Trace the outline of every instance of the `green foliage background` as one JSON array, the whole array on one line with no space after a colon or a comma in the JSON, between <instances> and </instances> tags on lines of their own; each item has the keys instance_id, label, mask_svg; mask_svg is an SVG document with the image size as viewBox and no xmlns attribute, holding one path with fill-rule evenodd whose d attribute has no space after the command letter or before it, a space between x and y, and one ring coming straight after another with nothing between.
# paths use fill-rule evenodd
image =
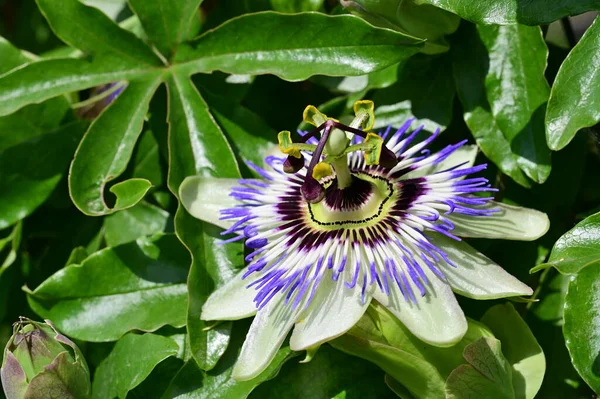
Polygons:
<instances>
[{"instance_id":1,"label":"green foliage background","mask_svg":"<svg viewBox=\"0 0 600 399\"><path fill-rule=\"evenodd\" d=\"M485 174L500 190L496 199L545 211L551 219L551 231L535 242L469 240L471 244L535 289L535 301L491 307L505 302L459 299L468 317L485 322L497 339L487 337L499 370L522 367L513 357L520 348L542 348L547 366L538 398L590 398L600 391L600 218L597 213L600 205L600 18L596 18L581 39L574 34L569 16L600 9L599 0L434 0L396 1L342 1L304 0L152 0L0 0L0 345L4 347L16 317L47 318L80 346L92 371L94 398L252 397L285 398L363 398L412 397L396 376L411 351L383 334L365 353L355 332L322 348L310 363L300 364L301 356L284 345L267 371L252 381L234 382L229 377L249 324L247 320L209 325L198 318L205 298L244 265L242 245L217 246L220 229L193 219L178 202L178 188L185 176L252 177L244 161L260 162L280 130L294 130L306 105L315 104L330 116L345 119L356 99L372 99L376 106L376 128L397 125L413 116L429 130L443 129L437 147L467 138L481 149L477 161L490 163ZM491 376L486 382L496 397L533 397L513 381L505 393ZM127 87L110 105L94 88L112 83ZM456 389L458 376L447 369L446 396L462 398L470 393ZM482 348L465 349L463 372L481 377L469 356ZM511 333L501 331L504 322L519 326Z\"/></svg>"}]
</instances>

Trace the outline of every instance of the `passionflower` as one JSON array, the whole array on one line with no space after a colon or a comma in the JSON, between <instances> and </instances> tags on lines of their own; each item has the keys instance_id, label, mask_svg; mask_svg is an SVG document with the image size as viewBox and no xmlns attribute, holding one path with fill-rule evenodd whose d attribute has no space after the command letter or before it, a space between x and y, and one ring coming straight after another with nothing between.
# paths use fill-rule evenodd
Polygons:
<instances>
[{"instance_id":1,"label":"passionflower","mask_svg":"<svg viewBox=\"0 0 600 399\"><path fill-rule=\"evenodd\" d=\"M459 238L475 237L532 240L544 234L549 226L548 218L542 212L495 202L489 194L495 191L485 178L470 176L485 169L485 165L473 166L476 150L464 141L432 153L426 147L439 135L439 130L420 141L416 140L423 127L410 131L411 119L395 131L389 128L380 135L368 132L374 124L373 102L360 100L354 107L356 116L349 127L327 117L311 105L305 110L304 119L317 127L294 142L289 131L279 133L279 147L284 156L267 156L264 167L248 163L262 179L219 179L200 176L188 177L180 188L180 196L185 207L193 216L224 228L225 243L245 239L248 264L237 276L215 291L203 305L202 320L233 320L255 316L232 374L238 380L252 379L267 367L291 329L290 346L293 351L311 350L349 330L361 317L373 299L392 312L415 336L432 345L450 346L460 341L467 329L467 321L453 293L479 299L531 295L531 289Z\"/></svg>"}]
</instances>

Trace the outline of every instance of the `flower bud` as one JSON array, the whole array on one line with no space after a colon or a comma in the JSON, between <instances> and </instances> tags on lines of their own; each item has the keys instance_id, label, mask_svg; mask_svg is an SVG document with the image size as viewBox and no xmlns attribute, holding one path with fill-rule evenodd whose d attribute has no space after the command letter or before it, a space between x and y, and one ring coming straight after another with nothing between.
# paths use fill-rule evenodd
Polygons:
<instances>
[{"instance_id":1,"label":"flower bud","mask_svg":"<svg viewBox=\"0 0 600 399\"><path fill-rule=\"evenodd\" d=\"M43 323L36 322L22 317L19 322L14 324L13 334L6 346L0 374L3 388L7 399L17 399L26 398L30 399L55 397L66 398L89 398L91 394L90 374L86 363L78 347L65 336L59 333L50 321Z\"/></svg>"}]
</instances>

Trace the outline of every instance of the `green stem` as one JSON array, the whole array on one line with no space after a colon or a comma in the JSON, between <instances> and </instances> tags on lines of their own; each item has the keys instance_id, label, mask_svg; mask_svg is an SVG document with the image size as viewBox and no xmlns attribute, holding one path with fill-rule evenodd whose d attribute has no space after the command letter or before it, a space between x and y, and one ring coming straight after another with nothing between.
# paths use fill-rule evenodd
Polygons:
<instances>
[{"instance_id":1,"label":"green stem","mask_svg":"<svg viewBox=\"0 0 600 399\"><path fill-rule=\"evenodd\" d=\"M335 170L336 174L337 184L339 189L343 189L351 185L352 176L348 167L347 157L343 156L332 161L331 164Z\"/></svg>"}]
</instances>

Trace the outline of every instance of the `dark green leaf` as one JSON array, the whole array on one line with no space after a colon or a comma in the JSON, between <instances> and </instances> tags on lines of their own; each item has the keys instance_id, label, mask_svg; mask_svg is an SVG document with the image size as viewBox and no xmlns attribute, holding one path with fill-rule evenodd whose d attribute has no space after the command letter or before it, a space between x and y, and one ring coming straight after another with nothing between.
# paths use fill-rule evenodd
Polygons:
<instances>
[{"instance_id":1,"label":"dark green leaf","mask_svg":"<svg viewBox=\"0 0 600 399\"><path fill-rule=\"evenodd\" d=\"M317 11L323 6L324 0L270 0L270 3L273 9L273 10L286 13L295 13L309 11Z\"/></svg>"},{"instance_id":2,"label":"dark green leaf","mask_svg":"<svg viewBox=\"0 0 600 399\"><path fill-rule=\"evenodd\" d=\"M115 57L119 57L121 63L135 67L143 64L157 66L161 64L158 58L153 53L149 47L131 33L120 28L98 9L84 5L79 0L63 0L59 2L52 0L36 0L39 7L55 33L66 43L84 52L95 56L109 54Z\"/></svg>"},{"instance_id":3,"label":"dark green leaf","mask_svg":"<svg viewBox=\"0 0 600 399\"><path fill-rule=\"evenodd\" d=\"M7 227L27 216L46 200L50 195L67 170L69 162L86 126L85 122L76 122L37 137L32 138L12 147L0 151L0 215L0 229Z\"/></svg>"},{"instance_id":4,"label":"dark green leaf","mask_svg":"<svg viewBox=\"0 0 600 399\"><path fill-rule=\"evenodd\" d=\"M180 399L239 398L246 398L251 391L256 388L259 384L276 376L280 368L284 362L297 355L286 346L280 348L268 368L252 380L244 381L236 381L231 378L231 372L245 338L245 331L239 327L241 323L237 323L233 336L231 344L215 368L207 372L202 371L192 359L180 370L171 383L170 388L163 394L162 399Z\"/></svg>"},{"instance_id":5,"label":"dark green leaf","mask_svg":"<svg viewBox=\"0 0 600 399\"><path fill-rule=\"evenodd\" d=\"M368 316L365 316L346 334L329 342L333 347L349 354L360 357L376 364L392 377L403 385L415 398L424 399L437 399L444 396L444 379L440 374L436 367L418 355L391 345L378 329L373 319Z\"/></svg>"},{"instance_id":6,"label":"dark green leaf","mask_svg":"<svg viewBox=\"0 0 600 399\"><path fill-rule=\"evenodd\" d=\"M207 325L199 316L204 302L215 286L222 284L235 274L235 266L241 266L243 262L242 246L238 244L224 246L216 245L219 234L219 229L194 219L180 204L175 219L175 228L177 235L190 251L193 260L188 280L189 301L187 326L192 354L202 369L208 370L212 368L228 346L231 323L225 323L216 328L206 330ZM169 98L169 153L170 165L168 183L170 191L178 196L179 186L185 177L200 174L221 177L240 177L235 158L222 132L210 113L206 104L198 91L187 77L173 73L168 82Z\"/></svg>"},{"instance_id":7,"label":"dark green leaf","mask_svg":"<svg viewBox=\"0 0 600 399\"><path fill-rule=\"evenodd\" d=\"M159 363L167 358L177 354L178 346L172 339L158 335L150 334L139 335L135 334L127 334L117 342L110 354L97 368L94 378L92 390L94 399L120 398L125 399L128 392L141 383Z\"/></svg>"},{"instance_id":8,"label":"dark green leaf","mask_svg":"<svg viewBox=\"0 0 600 399\"><path fill-rule=\"evenodd\" d=\"M92 62L81 59L55 59L43 60L29 64L0 77L0 116L9 114L30 103L38 103L61 94L121 80L125 80L136 77L143 77L146 73L157 74L151 68L121 64L121 59L117 57L97 57Z\"/></svg>"},{"instance_id":9,"label":"dark green leaf","mask_svg":"<svg viewBox=\"0 0 600 399\"><path fill-rule=\"evenodd\" d=\"M464 357L470 364L460 366L451 373L446 382L446 399L476 399L480 398L493 399L514 399L515 397L512 386L512 377L510 365L502 354L500 341L493 338L481 338L466 347L464 351Z\"/></svg>"},{"instance_id":10,"label":"dark green leaf","mask_svg":"<svg viewBox=\"0 0 600 399\"><path fill-rule=\"evenodd\" d=\"M69 104L64 97L57 97L38 104L33 104L21 109L14 113L0 118L0 151L16 145L31 138L42 135L58 128L70 108Z\"/></svg>"},{"instance_id":11,"label":"dark green leaf","mask_svg":"<svg viewBox=\"0 0 600 399\"><path fill-rule=\"evenodd\" d=\"M529 187L530 183L519 166L518 158L511 148L511 144L502 131L493 113L487 96L485 84L489 66L489 58L487 51L478 34L475 26L463 23L456 35L454 35L452 48L453 68L458 94L464 109L464 119L478 145L486 156L497 165L500 170L525 187Z\"/></svg>"},{"instance_id":12,"label":"dark green leaf","mask_svg":"<svg viewBox=\"0 0 600 399\"><path fill-rule=\"evenodd\" d=\"M25 63L29 61L29 60L23 53L4 38L0 36L0 75L4 74L12 69Z\"/></svg>"},{"instance_id":13,"label":"dark green leaf","mask_svg":"<svg viewBox=\"0 0 600 399\"><path fill-rule=\"evenodd\" d=\"M336 76L365 74L391 65L409 57L418 51L422 44L420 40L391 30L376 28L357 17L347 15L333 16L318 13L284 14L265 12L246 15L228 21L219 27L203 35L190 44L182 47L174 60L183 64L176 67L189 73L208 72L216 70L237 74L274 74L286 80L302 80L316 74Z\"/></svg>"},{"instance_id":14,"label":"dark green leaf","mask_svg":"<svg viewBox=\"0 0 600 399\"><path fill-rule=\"evenodd\" d=\"M136 206L108 216L104 219L104 229L106 242L108 246L117 246L129 242L134 241L138 238L146 235L150 235L163 232L165 228L169 214L165 211L153 205L143 202L139 202Z\"/></svg>"},{"instance_id":15,"label":"dark green leaf","mask_svg":"<svg viewBox=\"0 0 600 399\"><path fill-rule=\"evenodd\" d=\"M393 394L386 386L384 382L384 373L376 366L360 359L335 350L328 345L320 348L316 355L309 363L289 362L284 365L276 378L260 385L249 397L254 398L284 399L291 398L356 398L373 399L394 398Z\"/></svg>"},{"instance_id":16,"label":"dark green leaf","mask_svg":"<svg viewBox=\"0 0 600 399\"><path fill-rule=\"evenodd\" d=\"M478 1L464 0L417 0L417 2L433 5L454 13L465 19L478 23L489 24L513 24L518 23L528 25L536 25L547 24L566 16L580 14L587 11L600 9L600 0L531 0L527 1L501 0L482 0Z\"/></svg>"},{"instance_id":17,"label":"dark green leaf","mask_svg":"<svg viewBox=\"0 0 600 399\"><path fill-rule=\"evenodd\" d=\"M573 228L558 239L555 243L547 263L539 265L532 269L531 272L535 272L548 267L552 266L562 273L567 274L575 274L579 272L584 268L595 264L599 264L600 260L600 213L596 213L582 221Z\"/></svg>"},{"instance_id":18,"label":"dark green leaf","mask_svg":"<svg viewBox=\"0 0 600 399\"><path fill-rule=\"evenodd\" d=\"M153 331L166 324L179 327L185 325L187 292L185 284L189 265L189 254L174 235L164 235L102 250L90 256L80 265L69 266L56 273L29 294L29 302L32 309L41 316L53 320L61 331L74 338L95 342L115 341L128 331L134 330Z\"/></svg>"},{"instance_id":19,"label":"dark green leaf","mask_svg":"<svg viewBox=\"0 0 600 399\"><path fill-rule=\"evenodd\" d=\"M161 53L167 57L171 56L171 51L181 42L185 39L193 17L202 0L182 0L173 2L168 0L155 0L151 1L141 0L129 0L129 3L134 11L139 17L149 38L156 46Z\"/></svg>"},{"instance_id":20,"label":"dark green leaf","mask_svg":"<svg viewBox=\"0 0 600 399\"><path fill-rule=\"evenodd\" d=\"M596 393L600 393L600 325L598 321L600 317L600 264L596 263L582 270L574 277L569 286L565 300L564 321L563 330L566 344L575 368L581 376Z\"/></svg>"},{"instance_id":21,"label":"dark green leaf","mask_svg":"<svg viewBox=\"0 0 600 399\"><path fill-rule=\"evenodd\" d=\"M133 159L134 167L133 165L132 177L143 179L150 181L154 187L162 186L163 182L163 172L161 168L161 162L159 150L159 145L151 131L144 131L138 143Z\"/></svg>"},{"instance_id":22,"label":"dark green leaf","mask_svg":"<svg viewBox=\"0 0 600 399\"><path fill-rule=\"evenodd\" d=\"M524 173L537 183L543 183L550 174L550 153L544 138L544 122L545 108L549 95L549 86L544 76L548 53L540 28L520 25L502 26L480 25L477 31L488 53L489 64L485 82L485 89L496 124L511 145L511 150L516 156L517 164Z\"/></svg>"},{"instance_id":23,"label":"dark green leaf","mask_svg":"<svg viewBox=\"0 0 600 399\"><path fill-rule=\"evenodd\" d=\"M117 177L124 171L131 156L136 141L141 132L145 116L148 110L149 102L160 82L160 76L154 76L147 79L131 82L122 94L118 96L107 110L93 123L81 142L71 166L71 173L69 177L69 189L74 203L84 213L95 216L108 214L134 205L141 200L151 186L149 180L139 179L130 179L112 187L111 191L117 195L117 202L114 208L109 207L104 198L104 190L107 183Z\"/></svg>"},{"instance_id":24,"label":"dark green leaf","mask_svg":"<svg viewBox=\"0 0 600 399\"><path fill-rule=\"evenodd\" d=\"M497 305L489 309L480 320L493 331L494 336L502 342L502 352L512 367L512 382L516 399L533 399L539 390L543 381L546 365L544 354L536 339L525 322L517 312L512 304L508 303L504 305Z\"/></svg>"},{"instance_id":25,"label":"dark green leaf","mask_svg":"<svg viewBox=\"0 0 600 399\"><path fill-rule=\"evenodd\" d=\"M266 153L276 145L277 133L258 115L239 104L229 102L222 98L207 93L205 97L218 124L223 129L236 153L241 157L243 161L251 161L258 165L263 164Z\"/></svg>"},{"instance_id":26,"label":"dark green leaf","mask_svg":"<svg viewBox=\"0 0 600 399\"><path fill-rule=\"evenodd\" d=\"M455 95L450 58L446 55L440 56L430 56L418 54L399 66L397 82L390 87L377 91L373 98L375 103L376 127L385 127L390 125L399 127L407 120L413 117L417 119L414 128L419 124L424 124L426 129L433 132L437 127L444 128L451 122L453 100Z\"/></svg>"},{"instance_id":27,"label":"dark green leaf","mask_svg":"<svg viewBox=\"0 0 600 399\"><path fill-rule=\"evenodd\" d=\"M596 17L595 21L588 29L578 44L573 48L560 68L553 86L546 116L546 136L549 147L554 150L559 150L565 147L580 129L594 125L600 121L600 72L600 60L598 56L600 52L600 17Z\"/></svg>"}]
</instances>

